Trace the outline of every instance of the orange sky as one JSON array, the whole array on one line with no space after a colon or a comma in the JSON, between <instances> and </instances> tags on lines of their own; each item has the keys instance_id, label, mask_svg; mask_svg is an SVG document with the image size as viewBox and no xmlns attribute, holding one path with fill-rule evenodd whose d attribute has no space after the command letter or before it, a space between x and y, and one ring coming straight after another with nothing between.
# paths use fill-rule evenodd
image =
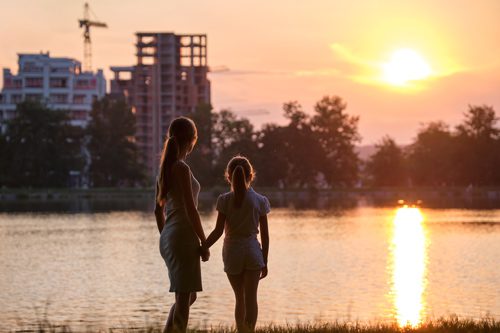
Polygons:
<instances>
[{"instance_id":1,"label":"orange sky","mask_svg":"<svg viewBox=\"0 0 500 333\"><path fill-rule=\"evenodd\" d=\"M99 19L108 23L110 29L97 29L92 32L94 68L104 68L109 79L109 65L134 65L134 33L138 31L172 31L178 33L208 33L208 60L211 67L226 66L230 71L210 74L213 104L216 110L227 107L247 117L258 126L266 122L282 122L281 103L297 99L310 112L314 103L325 94L337 94L347 100L349 112L360 116L360 130L364 144L372 144L388 133L402 143L410 142L422 122L441 120L456 125L469 104L492 104L500 115L500 0L406 1L305 1L275 0L271 1L189 0L94 0L88 2ZM48 51L54 56L67 56L82 60L83 42L76 18L82 17L83 1L69 0L3 0L0 15L0 66L16 69L17 53ZM432 78L417 82L413 88L396 88L380 82L380 66L389 59L391 52L401 48L409 48L420 54L433 70Z\"/></svg>"}]
</instances>

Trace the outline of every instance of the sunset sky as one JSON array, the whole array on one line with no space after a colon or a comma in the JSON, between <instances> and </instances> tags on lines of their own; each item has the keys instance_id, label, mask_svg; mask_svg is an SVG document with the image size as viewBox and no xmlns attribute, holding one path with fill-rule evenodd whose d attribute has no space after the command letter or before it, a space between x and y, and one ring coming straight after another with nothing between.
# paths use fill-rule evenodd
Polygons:
<instances>
[{"instance_id":1,"label":"sunset sky","mask_svg":"<svg viewBox=\"0 0 500 333\"><path fill-rule=\"evenodd\" d=\"M365 144L372 144L388 133L400 143L410 143L421 123L436 120L443 120L453 125L460 121L469 104L489 104L500 114L500 0L402 1L304 1L276 0L272 1L188 0L177 1L161 0L92 0L89 4L100 20L108 23L109 29L92 30L94 68L105 68L107 80L111 78L109 67L115 65L131 65L135 63L134 33L138 31L154 31L184 33L206 33L208 37L208 64L214 69L225 68L229 70L210 73L214 109L229 108L251 120L257 127L266 122L283 122L281 103L297 99L309 113L315 101L328 94L339 95L347 101L349 113L360 116L359 128ZM17 53L32 53L50 51L52 56L73 57L83 61L83 37L76 20L82 16L84 1L68 0L3 0L0 15L0 67L10 67L17 73ZM401 75L401 66L414 68L417 80L405 83L403 78L388 79L387 75Z\"/></svg>"}]
</instances>

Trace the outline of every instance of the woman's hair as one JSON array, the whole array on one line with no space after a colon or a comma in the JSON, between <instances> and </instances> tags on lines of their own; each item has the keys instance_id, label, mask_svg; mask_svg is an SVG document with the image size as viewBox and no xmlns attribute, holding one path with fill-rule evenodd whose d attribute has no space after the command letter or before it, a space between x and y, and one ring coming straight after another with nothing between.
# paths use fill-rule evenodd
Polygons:
<instances>
[{"instance_id":1,"label":"woman's hair","mask_svg":"<svg viewBox=\"0 0 500 333\"><path fill-rule=\"evenodd\" d=\"M173 164L178 161L180 152L187 150L188 154L192 150L197 139L197 130L193 121L186 117L178 117L172 121L169 127L167 136L165 140L160 162L158 181L158 189L156 201L160 203L165 201L167 193L171 186L170 172Z\"/></svg>"},{"instance_id":2,"label":"woman's hair","mask_svg":"<svg viewBox=\"0 0 500 333\"><path fill-rule=\"evenodd\" d=\"M229 162L226 168L225 173L226 180L231 184L231 188L235 195L234 206L237 208L241 207L244 197L248 188L254 179L255 177L255 173L253 167L250 162L246 157L242 156L234 156Z\"/></svg>"}]
</instances>

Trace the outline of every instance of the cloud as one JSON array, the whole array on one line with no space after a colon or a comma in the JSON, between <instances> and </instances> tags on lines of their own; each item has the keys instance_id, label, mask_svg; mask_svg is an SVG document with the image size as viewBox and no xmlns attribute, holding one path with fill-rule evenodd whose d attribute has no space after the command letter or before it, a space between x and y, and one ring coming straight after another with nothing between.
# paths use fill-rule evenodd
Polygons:
<instances>
[{"instance_id":1,"label":"cloud","mask_svg":"<svg viewBox=\"0 0 500 333\"><path fill-rule=\"evenodd\" d=\"M240 76L251 75L287 75L291 72L283 71L260 70L237 69L232 69L227 66L223 65L221 66L210 67L210 70L209 70L211 74L222 75L235 75Z\"/></svg>"},{"instance_id":2,"label":"cloud","mask_svg":"<svg viewBox=\"0 0 500 333\"><path fill-rule=\"evenodd\" d=\"M238 114L248 116L266 116L272 113L269 110L261 108L256 108L258 109L249 109L243 110L238 112Z\"/></svg>"},{"instance_id":3,"label":"cloud","mask_svg":"<svg viewBox=\"0 0 500 333\"><path fill-rule=\"evenodd\" d=\"M314 69L288 71L276 70L259 70L237 69L231 69L226 66L217 66L213 67L210 67L210 74L221 75L248 76L269 75L291 76L298 77L314 77L335 76L339 76L340 74L339 70L334 68Z\"/></svg>"}]
</instances>

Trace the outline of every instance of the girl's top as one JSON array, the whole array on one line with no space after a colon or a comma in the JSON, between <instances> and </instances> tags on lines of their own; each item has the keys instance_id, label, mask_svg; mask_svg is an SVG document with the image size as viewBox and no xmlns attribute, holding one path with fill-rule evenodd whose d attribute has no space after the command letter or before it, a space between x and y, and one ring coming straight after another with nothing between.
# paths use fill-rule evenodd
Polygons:
<instances>
[{"instance_id":1,"label":"girl's top","mask_svg":"<svg viewBox=\"0 0 500 333\"><path fill-rule=\"evenodd\" d=\"M219 196L217 202L216 207L217 211L226 215L225 228L225 239L227 240L248 238L253 236L255 239L258 233L259 217L268 214L270 211L270 205L268 199L264 196L256 192L250 187L245 194L242 204L239 208L234 207L234 192L228 192Z\"/></svg>"}]
</instances>

